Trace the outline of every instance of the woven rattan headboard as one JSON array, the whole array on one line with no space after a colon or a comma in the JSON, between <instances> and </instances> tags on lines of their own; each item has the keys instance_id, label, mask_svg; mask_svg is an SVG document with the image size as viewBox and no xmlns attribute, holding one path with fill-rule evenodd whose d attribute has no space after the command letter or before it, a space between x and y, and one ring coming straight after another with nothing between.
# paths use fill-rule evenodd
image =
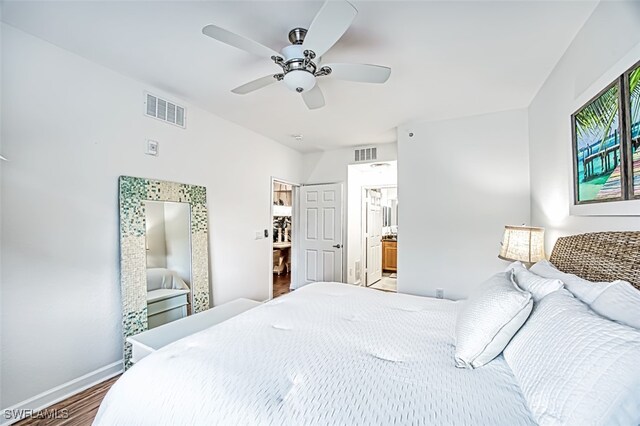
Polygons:
<instances>
[{"instance_id":1,"label":"woven rattan headboard","mask_svg":"<svg viewBox=\"0 0 640 426\"><path fill-rule=\"evenodd\" d=\"M626 280L640 290L640 232L600 232L569 236L559 238L553 249L550 260L554 265L564 272L571 273L592 281L612 281L618 279Z\"/></svg>"}]
</instances>

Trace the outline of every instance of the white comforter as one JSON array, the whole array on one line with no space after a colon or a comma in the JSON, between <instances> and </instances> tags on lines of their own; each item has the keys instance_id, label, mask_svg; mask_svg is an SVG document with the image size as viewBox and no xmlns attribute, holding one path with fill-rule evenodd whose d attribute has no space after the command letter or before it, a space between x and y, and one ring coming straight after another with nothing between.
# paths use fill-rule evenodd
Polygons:
<instances>
[{"instance_id":1,"label":"white comforter","mask_svg":"<svg viewBox=\"0 0 640 426\"><path fill-rule=\"evenodd\" d=\"M454 365L454 329L458 303L436 299L388 293L338 283L319 283L310 285L166 347L142 360L119 379L105 398L95 420L95 425L282 425L320 424L361 425L421 424L426 425L526 425L534 422L511 371L501 356L486 366L475 370L458 369Z\"/></svg>"}]
</instances>

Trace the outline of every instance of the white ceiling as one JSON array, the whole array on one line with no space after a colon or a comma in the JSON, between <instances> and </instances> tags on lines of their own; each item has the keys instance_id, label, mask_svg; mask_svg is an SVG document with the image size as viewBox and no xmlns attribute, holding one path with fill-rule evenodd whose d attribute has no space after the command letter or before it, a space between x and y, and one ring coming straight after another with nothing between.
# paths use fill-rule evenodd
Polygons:
<instances>
[{"instance_id":1,"label":"white ceiling","mask_svg":"<svg viewBox=\"0 0 640 426\"><path fill-rule=\"evenodd\" d=\"M588 1L523 1L473 2L369 1L353 2L360 13L343 38L324 57L325 61L370 63L390 66L393 73L385 85L370 85L323 78L320 82L327 104L323 109L308 111L298 95L277 84L244 96L232 94L229 90L252 79L280 71L274 64L201 35L201 28L212 22L279 50L287 44L287 32L295 26L307 27L323 3L314 1L156 2L142 1L108 2L4 1L2 21L114 70L161 89L218 115L303 152L347 146L395 141L395 127L409 121L446 119L528 106L535 94L598 2ZM294 140L293 134L304 134L304 142Z\"/></svg>"}]
</instances>

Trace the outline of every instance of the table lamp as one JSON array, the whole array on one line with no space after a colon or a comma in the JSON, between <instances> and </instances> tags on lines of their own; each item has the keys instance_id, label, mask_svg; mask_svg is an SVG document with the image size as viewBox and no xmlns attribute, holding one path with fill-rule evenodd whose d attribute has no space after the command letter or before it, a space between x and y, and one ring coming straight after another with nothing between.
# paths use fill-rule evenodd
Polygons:
<instances>
[{"instance_id":1,"label":"table lamp","mask_svg":"<svg viewBox=\"0 0 640 426\"><path fill-rule=\"evenodd\" d=\"M505 228L500 252L498 258L509 261L519 261L530 264L535 263L546 258L544 248L544 228L524 226L505 226Z\"/></svg>"}]
</instances>

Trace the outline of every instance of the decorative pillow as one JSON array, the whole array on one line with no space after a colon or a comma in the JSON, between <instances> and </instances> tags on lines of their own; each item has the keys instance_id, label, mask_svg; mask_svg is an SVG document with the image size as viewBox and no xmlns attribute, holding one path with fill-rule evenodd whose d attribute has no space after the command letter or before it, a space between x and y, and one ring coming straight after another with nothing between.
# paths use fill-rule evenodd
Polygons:
<instances>
[{"instance_id":1,"label":"decorative pillow","mask_svg":"<svg viewBox=\"0 0 640 426\"><path fill-rule=\"evenodd\" d=\"M516 268L514 270L515 282L520 288L531 293L535 302L539 302L544 297L553 292L563 288L563 282L558 279L550 279L542 277L524 268Z\"/></svg>"},{"instance_id":2,"label":"decorative pillow","mask_svg":"<svg viewBox=\"0 0 640 426\"><path fill-rule=\"evenodd\" d=\"M499 355L507 344L529 316L533 305L530 293L520 290L513 281L512 272L503 272L493 276L475 289L457 316L455 361L456 367L465 368L478 368L489 362Z\"/></svg>"},{"instance_id":3,"label":"decorative pillow","mask_svg":"<svg viewBox=\"0 0 640 426\"><path fill-rule=\"evenodd\" d=\"M594 282L586 280L575 275L563 272L559 270L550 262L546 260L542 260L531 266L530 271L542 277L561 280L569 291L575 296L585 303L590 304L612 283L602 282Z\"/></svg>"},{"instance_id":4,"label":"decorative pillow","mask_svg":"<svg viewBox=\"0 0 640 426\"><path fill-rule=\"evenodd\" d=\"M519 383L524 396L535 419L540 425L640 425L640 406L638 400L640 386L640 331L600 317L564 289L549 295L540 301L529 319L504 350L504 357Z\"/></svg>"},{"instance_id":5,"label":"decorative pillow","mask_svg":"<svg viewBox=\"0 0 640 426\"><path fill-rule=\"evenodd\" d=\"M609 319L640 329L640 290L635 289L630 283L620 280L609 282L594 282L583 279L573 274L565 273L559 270L550 262L543 260L532 266L530 270L538 275L549 278L556 278L562 280L569 291L580 300L587 304L597 313Z\"/></svg>"}]
</instances>

